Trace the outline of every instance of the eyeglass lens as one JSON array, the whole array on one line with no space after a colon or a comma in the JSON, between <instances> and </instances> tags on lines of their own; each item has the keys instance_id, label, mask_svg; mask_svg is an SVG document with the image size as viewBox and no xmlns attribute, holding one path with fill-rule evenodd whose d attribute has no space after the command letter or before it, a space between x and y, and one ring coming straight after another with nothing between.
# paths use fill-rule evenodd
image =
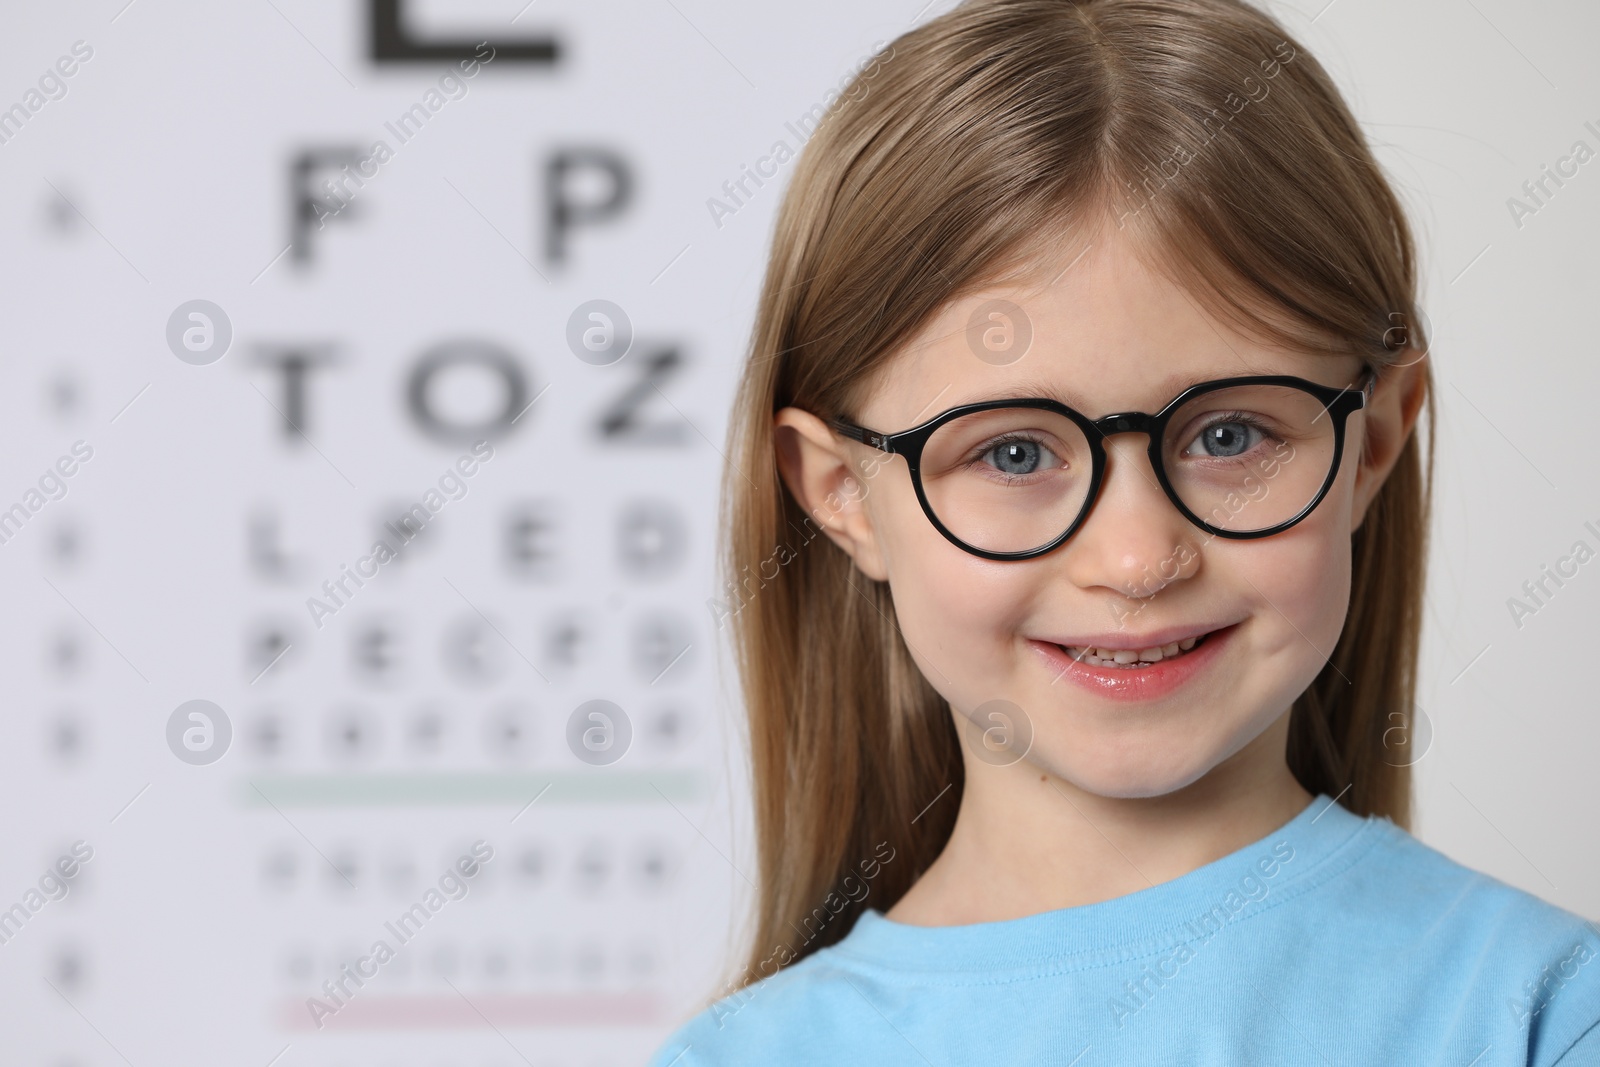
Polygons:
<instances>
[{"instance_id":1,"label":"eyeglass lens","mask_svg":"<svg viewBox=\"0 0 1600 1067\"><path fill-rule=\"evenodd\" d=\"M1295 517L1317 496L1334 462L1335 425L1320 402L1307 392L1291 387L1255 384L1214 390L1191 398L1168 419L1159 452L1174 494L1201 521L1223 531L1246 533L1270 529ZM1062 415L1039 408L1003 407L966 414L943 424L929 437L920 459L920 476L930 509L951 533L976 549L994 552L1026 552L1051 543L1074 524L1086 506L1093 467L1089 441L1077 423Z\"/></svg>"}]
</instances>

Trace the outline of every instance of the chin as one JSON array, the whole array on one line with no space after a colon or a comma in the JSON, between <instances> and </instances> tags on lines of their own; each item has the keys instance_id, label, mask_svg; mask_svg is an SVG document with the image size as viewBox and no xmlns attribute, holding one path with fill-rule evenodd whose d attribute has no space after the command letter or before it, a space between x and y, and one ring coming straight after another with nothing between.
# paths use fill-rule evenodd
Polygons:
<instances>
[{"instance_id":1,"label":"chin","mask_svg":"<svg viewBox=\"0 0 1600 1067\"><path fill-rule=\"evenodd\" d=\"M1144 799L1168 795L1193 784L1220 763L1224 754L1219 752L1216 759L1196 758L1196 753L1177 745L1154 750L1148 747L1131 747L1114 744L1097 745L1077 743L1043 747L1037 742L1026 760L1039 770L1064 780L1088 793L1111 799Z\"/></svg>"}]
</instances>

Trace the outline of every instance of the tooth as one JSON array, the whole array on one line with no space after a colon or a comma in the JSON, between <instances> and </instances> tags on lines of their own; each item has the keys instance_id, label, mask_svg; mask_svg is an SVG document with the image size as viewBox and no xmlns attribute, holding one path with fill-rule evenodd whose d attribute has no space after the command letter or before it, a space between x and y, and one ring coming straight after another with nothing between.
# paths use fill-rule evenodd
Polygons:
<instances>
[{"instance_id":1,"label":"tooth","mask_svg":"<svg viewBox=\"0 0 1600 1067\"><path fill-rule=\"evenodd\" d=\"M1197 643L1197 638L1193 637L1181 639L1178 643L1180 649L1185 650L1191 649Z\"/></svg>"},{"instance_id":2,"label":"tooth","mask_svg":"<svg viewBox=\"0 0 1600 1067\"><path fill-rule=\"evenodd\" d=\"M1163 655L1167 657L1175 656L1180 650L1179 642L1172 642L1162 647Z\"/></svg>"},{"instance_id":3,"label":"tooth","mask_svg":"<svg viewBox=\"0 0 1600 1067\"><path fill-rule=\"evenodd\" d=\"M1150 662L1155 662L1160 660L1163 656L1163 651L1160 646L1150 648L1141 650L1137 653L1139 661Z\"/></svg>"},{"instance_id":4,"label":"tooth","mask_svg":"<svg viewBox=\"0 0 1600 1067\"><path fill-rule=\"evenodd\" d=\"M1130 664L1136 661L1139 657L1139 653L1131 650L1118 650L1113 655L1114 660L1119 664Z\"/></svg>"}]
</instances>

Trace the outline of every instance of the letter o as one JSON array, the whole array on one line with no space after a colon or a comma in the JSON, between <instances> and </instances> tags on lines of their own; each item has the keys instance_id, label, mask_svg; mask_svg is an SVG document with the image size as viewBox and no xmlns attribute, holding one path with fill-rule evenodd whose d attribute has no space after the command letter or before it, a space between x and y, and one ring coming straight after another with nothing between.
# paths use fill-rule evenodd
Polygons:
<instances>
[{"instance_id":1,"label":"letter o","mask_svg":"<svg viewBox=\"0 0 1600 1067\"><path fill-rule=\"evenodd\" d=\"M445 342L426 350L412 371L407 384L407 398L410 414L421 430L435 438L466 443L492 438L507 430L526 407L527 382L521 368L506 350L487 341L466 340ZM499 378L503 388L504 402L501 412L479 422L449 422L439 415L431 402L433 384L440 373L451 368L474 364L484 367Z\"/></svg>"}]
</instances>

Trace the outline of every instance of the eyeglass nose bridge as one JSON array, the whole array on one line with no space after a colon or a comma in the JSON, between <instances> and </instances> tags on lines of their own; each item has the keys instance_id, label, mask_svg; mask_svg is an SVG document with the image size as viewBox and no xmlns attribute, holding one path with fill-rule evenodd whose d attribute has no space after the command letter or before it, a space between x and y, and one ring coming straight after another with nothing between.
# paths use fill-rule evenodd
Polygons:
<instances>
[{"instance_id":1,"label":"eyeglass nose bridge","mask_svg":"<svg viewBox=\"0 0 1600 1067\"><path fill-rule=\"evenodd\" d=\"M1111 414L1090 421L1103 438L1122 433L1145 433L1154 440L1160 425L1161 420L1159 416L1141 412L1124 412Z\"/></svg>"},{"instance_id":2,"label":"eyeglass nose bridge","mask_svg":"<svg viewBox=\"0 0 1600 1067\"><path fill-rule=\"evenodd\" d=\"M1090 494L1078 521L1068 533L1074 533L1086 521L1097 503L1104 484L1103 465L1106 460L1104 443L1109 437L1127 433L1144 433L1148 439L1146 450L1157 482L1166 496L1179 512L1192 522L1197 521L1168 480L1161 454L1166 419L1163 414L1130 411L1114 413L1095 419L1084 418L1100 434L1099 440L1093 442L1095 473L1091 481Z\"/></svg>"}]
</instances>

